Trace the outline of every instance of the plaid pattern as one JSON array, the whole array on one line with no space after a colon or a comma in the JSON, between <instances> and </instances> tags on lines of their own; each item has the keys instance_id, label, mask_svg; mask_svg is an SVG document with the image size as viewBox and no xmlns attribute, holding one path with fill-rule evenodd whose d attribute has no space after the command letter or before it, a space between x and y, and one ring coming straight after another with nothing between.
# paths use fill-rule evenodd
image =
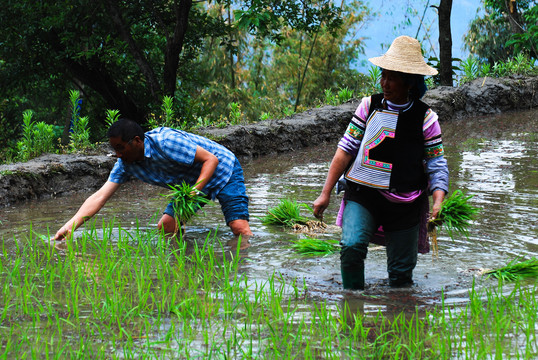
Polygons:
<instances>
[{"instance_id":1,"label":"plaid pattern","mask_svg":"<svg viewBox=\"0 0 538 360\"><path fill-rule=\"evenodd\" d=\"M169 185L179 184L184 181L189 184L194 185L201 171L201 164L194 162L197 145L218 157L219 163L212 177L202 191L213 199L226 184L230 178L236 158L232 152L223 146L207 138L175 129L160 127L145 133L144 142L144 161L128 164L118 159L109 176L109 181L117 183L125 183L133 177L148 183L164 187Z\"/></svg>"}]
</instances>

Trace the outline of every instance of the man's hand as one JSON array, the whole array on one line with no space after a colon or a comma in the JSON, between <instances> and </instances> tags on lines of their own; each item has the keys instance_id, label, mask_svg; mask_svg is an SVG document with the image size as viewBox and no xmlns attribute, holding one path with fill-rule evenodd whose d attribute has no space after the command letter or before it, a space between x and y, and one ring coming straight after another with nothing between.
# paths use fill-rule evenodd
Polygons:
<instances>
[{"instance_id":1,"label":"man's hand","mask_svg":"<svg viewBox=\"0 0 538 360\"><path fill-rule=\"evenodd\" d=\"M57 241L62 241L68 239L70 239L72 236L72 228L64 225L64 226L57 231L54 237L54 240Z\"/></svg>"}]
</instances>

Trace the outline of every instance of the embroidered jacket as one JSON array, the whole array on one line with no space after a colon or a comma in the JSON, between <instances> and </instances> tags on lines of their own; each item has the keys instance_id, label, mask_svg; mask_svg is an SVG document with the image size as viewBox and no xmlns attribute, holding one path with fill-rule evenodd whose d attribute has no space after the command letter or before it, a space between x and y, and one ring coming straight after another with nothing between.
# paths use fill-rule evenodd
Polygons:
<instances>
[{"instance_id":1,"label":"embroidered jacket","mask_svg":"<svg viewBox=\"0 0 538 360\"><path fill-rule=\"evenodd\" d=\"M437 120L437 116L426 104L419 100L415 101L407 108L398 112L384 109L382 105L383 95L378 93L370 98L365 98L357 110L346 132L339 145L343 150L357 156L355 161L345 174L347 180L370 187L387 190L394 192L406 192L425 189L427 185L427 176L424 170L424 161L435 164L443 165L441 173L435 181L435 187L448 191L448 173L443 155L443 150L440 129ZM434 166L436 173L439 166Z\"/></svg>"}]
</instances>

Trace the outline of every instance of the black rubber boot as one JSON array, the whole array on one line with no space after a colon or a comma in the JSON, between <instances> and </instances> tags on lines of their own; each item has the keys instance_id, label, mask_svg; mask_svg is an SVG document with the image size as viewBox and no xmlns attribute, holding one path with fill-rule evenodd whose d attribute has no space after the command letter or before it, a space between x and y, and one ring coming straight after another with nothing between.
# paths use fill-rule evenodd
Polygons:
<instances>
[{"instance_id":1,"label":"black rubber boot","mask_svg":"<svg viewBox=\"0 0 538 360\"><path fill-rule=\"evenodd\" d=\"M356 290L360 290L364 289L365 280L364 273L364 259L366 254L356 249L343 246L341 252L341 269L342 281L344 289Z\"/></svg>"},{"instance_id":2,"label":"black rubber boot","mask_svg":"<svg viewBox=\"0 0 538 360\"><path fill-rule=\"evenodd\" d=\"M365 281L364 280L364 264L363 262L362 267L358 266L352 267L354 266L347 266L341 265L341 271L343 287L344 289L357 290L363 290Z\"/></svg>"}]
</instances>

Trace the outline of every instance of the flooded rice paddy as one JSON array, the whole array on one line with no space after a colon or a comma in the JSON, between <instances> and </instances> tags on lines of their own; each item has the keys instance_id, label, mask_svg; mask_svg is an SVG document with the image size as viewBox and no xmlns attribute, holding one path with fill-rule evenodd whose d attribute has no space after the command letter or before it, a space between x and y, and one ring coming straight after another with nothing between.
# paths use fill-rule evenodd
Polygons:
<instances>
[{"instance_id":1,"label":"flooded rice paddy","mask_svg":"<svg viewBox=\"0 0 538 360\"><path fill-rule=\"evenodd\" d=\"M327 144L290 153L243 161L247 190L250 199L251 227L254 233L248 248L235 252L235 239L225 224L218 204L212 202L187 226L184 238L186 253L192 254L210 238L217 238L224 247L216 246L213 252L232 259L238 254L237 272L247 284L259 284L281 280L284 294L301 293L300 297L309 299L293 311L293 317L307 316L322 303L328 312L336 314L344 302L365 316L381 313L391 317L401 313L427 312L442 303L446 306L464 307L469 304L470 289L496 288L496 280L486 279L481 275L484 270L501 267L517 258L529 258L538 255L538 111L522 112L442 123L445 147L450 170L451 191L460 189L472 196L471 203L482 209L470 229L470 238L458 237L453 240L441 231L438 238L439 246L438 256L420 253L414 275L414 286L404 289L390 289L387 284L385 248L372 246L366 261L366 287L365 291L347 292L342 290L338 254L321 257L303 257L291 249L291 241L306 236L281 227L263 225L260 219L281 199L288 198L311 206L321 190L336 144ZM166 204L165 190L139 183L132 183L120 189L89 226L99 238L107 237L119 247L127 246L121 233L152 232ZM0 234L3 239L3 259L29 238L52 234L72 216L90 192L84 192L72 196L29 202L0 210ZM324 221L330 225L325 233L317 234L317 238L338 239L341 231L334 224L341 197L333 194L331 206L326 210ZM182 337L172 318L163 318L151 333L155 337L173 332L178 345ZM187 345L197 354L208 355L208 339L192 338ZM536 323L529 324L534 342L526 352L536 354ZM250 354L260 354L263 344L251 345ZM116 357L124 357L125 353L107 348L106 353ZM82 316L91 317L91 305L82 309ZM100 229L114 218L112 229ZM329 358L330 351L316 353L322 358ZM78 239L84 237L85 229L76 232ZM445 358L466 358L452 353ZM536 303L536 295L532 293L529 301ZM220 322L215 328L227 332ZM532 289L533 281L523 285ZM233 358L250 358L236 354ZM307 346L304 339L299 348ZM187 357L184 349L180 357ZM512 288L502 290L510 293ZM236 344L230 348L242 347Z\"/></svg>"}]
</instances>

